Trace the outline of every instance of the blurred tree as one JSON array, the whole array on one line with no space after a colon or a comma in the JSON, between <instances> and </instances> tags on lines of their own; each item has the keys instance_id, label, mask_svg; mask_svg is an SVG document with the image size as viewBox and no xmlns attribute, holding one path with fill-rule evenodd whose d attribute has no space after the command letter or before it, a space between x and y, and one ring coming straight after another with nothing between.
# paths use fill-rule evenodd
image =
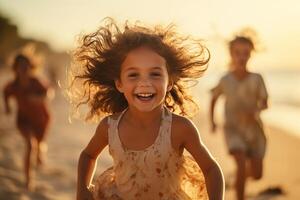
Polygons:
<instances>
[{"instance_id":1,"label":"blurred tree","mask_svg":"<svg viewBox=\"0 0 300 200\"><path fill-rule=\"evenodd\" d=\"M64 79L64 75L65 69L70 63L70 56L65 52L57 52L52 49L46 42L40 41L30 38L24 38L19 35L17 26L11 23L9 19L5 17L0 13L0 68L4 67L7 60L9 56L17 50L28 44L34 44L36 52L43 55L44 59L44 64L45 70L49 77L52 82L56 82L59 79Z\"/></svg>"},{"instance_id":2,"label":"blurred tree","mask_svg":"<svg viewBox=\"0 0 300 200\"><path fill-rule=\"evenodd\" d=\"M7 18L3 17L0 14L0 68L4 64L6 59L11 53L13 51L20 46L17 44L20 43L20 39L21 39L18 34L17 28L16 26L11 24Z\"/></svg>"}]
</instances>

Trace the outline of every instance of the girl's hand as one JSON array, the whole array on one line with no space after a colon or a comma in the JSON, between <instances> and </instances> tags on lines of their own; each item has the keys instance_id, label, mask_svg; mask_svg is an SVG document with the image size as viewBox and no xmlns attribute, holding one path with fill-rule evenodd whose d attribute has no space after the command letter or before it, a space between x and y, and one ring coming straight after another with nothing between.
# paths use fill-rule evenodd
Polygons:
<instances>
[{"instance_id":1,"label":"girl's hand","mask_svg":"<svg viewBox=\"0 0 300 200\"><path fill-rule=\"evenodd\" d=\"M5 107L5 112L7 115L11 114L11 110L9 106L7 104Z\"/></svg>"},{"instance_id":2,"label":"girl's hand","mask_svg":"<svg viewBox=\"0 0 300 200\"><path fill-rule=\"evenodd\" d=\"M86 189L82 191L77 194L77 200L94 200L93 195L91 191L87 189Z\"/></svg>"},{"instance_id":3,"label":"girl's hand","mask_svg":"<svg viewBox=\"0 0 300 200\"><path fill-rule=\"evenodd\" d=\"M216 132L217 126L215 122L213 120L211 123L211 132L214 133Z\"/></svg>"}]
</instances>

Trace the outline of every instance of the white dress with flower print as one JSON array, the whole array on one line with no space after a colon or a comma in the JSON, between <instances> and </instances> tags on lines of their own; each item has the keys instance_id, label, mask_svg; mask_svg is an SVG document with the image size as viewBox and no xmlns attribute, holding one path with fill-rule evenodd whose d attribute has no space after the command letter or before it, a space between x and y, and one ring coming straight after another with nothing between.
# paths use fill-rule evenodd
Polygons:
<instances>
[{"instance_id":1,"label":"white dress with flower print","mask_svg":"<svg viewBox=\"0 0 300 200\"><path fill-rule=\"evenodd\" d=\"M172 113L165 108L162 117L159 133L154 143L146 149L139 151L128 150L124 148L119 137L118 130L118 124L125 111L116 119L108 118L109 127L108 132L109 151L114 161L114 166L108 169L97 178L93 190L93 195L96 200L197 200L206 200L208 197L205 185L204 177L196 162L191 157L180 155L172 148L171 141L171 135Z\"/></svg>"}]
</instances>

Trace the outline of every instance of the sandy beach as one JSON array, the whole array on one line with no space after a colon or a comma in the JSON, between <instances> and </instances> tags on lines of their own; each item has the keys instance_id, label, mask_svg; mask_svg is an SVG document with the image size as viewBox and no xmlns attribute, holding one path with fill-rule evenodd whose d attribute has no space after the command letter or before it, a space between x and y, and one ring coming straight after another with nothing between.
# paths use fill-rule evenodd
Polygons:
<instances>
[{"instance_id":1,"label":"sandy beach","mask_svg":"<svg viewBox=\"0 0 300 200\"><path fill-rule=\"evenodd\" d=\"M266 124L265 129L268 142L266 155L264 165L264 174L262 179L258 181L249 180L246 189L247 199L252 200L267 200L271 199L282 200L293 200L300 199L300 171L299 173L300 159L299 153L300 147L300 139L297 137L291 134L278 129L273 126ZM229 187L226 187L226 200L234 199L234 193L232 185L234 180L235 169L233 160L227 153L222 132L220 129L214 134L210 134L207 121L207 116L199 115L194 120L200 131L202 139L221 166L223 170L226 182ZM284 191L284 195L259 195L259 193L270 187L280 187Z\"/></svg>"},{"instance_id":2,"label":"sandy beach","mask_svg":"<svg viewBox=\"0 0 300 200\"><path fill-rule=\"evenodd\" d=\"M35 175L36 189L32 192L27 192L24 188L23 169L22 162L24 150L24 143L22 138L15 127L14 120L14 115L8 116L4 115L4 112L1 93L0 120L0 200L25 200L29 199L40 200L75 200L76 174L77 162L80 152L85 146L95 130L96 124L87 124L83 122L75 120L71 125L68 121L68 105L58 90L56 97L51 103L51 107L53 118L49 132L48 139L48 154L45 166L37 170ZM274 199L279 200L295 200L300 199L300 158L299 154L300 146L300 138L274 128L270 125L266 123L266 132L268 140L268 148L265 161L264 176L262 180L257 182L249 181L247 188L247 199L252 200ZM208 116L205 111L195 116L194 121L200 131L202 140L206 144L222 167L227 182L226 199L230 200L235 198L232 187L234 168L233 162L227 154L221 130L214 134L210 134L207 120ZM99 159L98 163L97 174L103 170L111 165L111 160L106 149ZM279 186L285 191L284 195L263 196L258 194L265 189L274 186ZM3 80L1 80L1 90L3 87Z\"/></svg>"}]
</instances>

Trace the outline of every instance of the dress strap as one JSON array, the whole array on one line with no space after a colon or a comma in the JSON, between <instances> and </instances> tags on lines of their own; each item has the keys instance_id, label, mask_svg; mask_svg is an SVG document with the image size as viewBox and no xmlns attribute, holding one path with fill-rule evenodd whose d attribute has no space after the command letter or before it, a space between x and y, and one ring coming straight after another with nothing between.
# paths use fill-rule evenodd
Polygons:
<instances>
[{"instance_id":1,"label":"dress strap","mask_svg":"<svg viewBox=\"0 0 300 200\"><path fill-rule=\"evenodd\" d=\"M110 152L113 149L123 149L120 146L118 138L118 125L120 120L126 111L128 109L126 109L122 111L116 119L115 119L111 116L108 117L108 127L109 125L108 132L108 141Z\"/></svg>"},{"instance_id":2,"label":"dress strap","mask_svg":"<svg viewBox=\"0 0 300 200\"><path fill-rule=\"evenodd\" d=\"M162 146L166 152L172 149L171 138L171 134L172 116L172 112L168 110L169 109L165 107L164 109L162 122L161 133L161 140Z\"/></svg>"}]
</instances>

